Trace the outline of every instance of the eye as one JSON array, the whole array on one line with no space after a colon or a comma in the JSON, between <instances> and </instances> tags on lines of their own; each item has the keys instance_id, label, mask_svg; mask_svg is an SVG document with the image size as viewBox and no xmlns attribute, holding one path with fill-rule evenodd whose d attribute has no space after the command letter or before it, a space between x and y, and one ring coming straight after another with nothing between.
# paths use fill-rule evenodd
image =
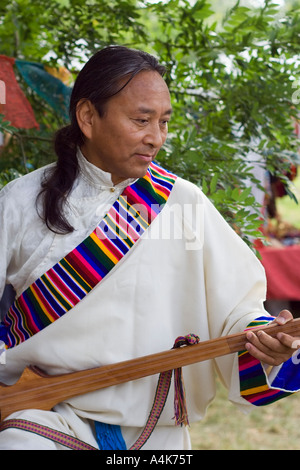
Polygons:
<instances>
[{"instance_id":1,"label":"eye","mask_svg":"<svg viewBox=\"0 0 300 470\"><path fill-rule=\"evenodd\" d=\"M140 124L144 125L148 123L148 120L146 119L136 119L136 121Z\"/></svg>"}]
</instances>

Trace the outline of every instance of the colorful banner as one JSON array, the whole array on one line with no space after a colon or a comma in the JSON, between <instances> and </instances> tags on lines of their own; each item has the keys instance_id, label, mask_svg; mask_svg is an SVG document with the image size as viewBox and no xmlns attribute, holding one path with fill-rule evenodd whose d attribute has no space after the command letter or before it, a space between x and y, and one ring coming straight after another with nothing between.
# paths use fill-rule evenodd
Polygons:
<instances>
[{"instance_id":1,"label":"colorful banner","mask_svg":"<svg viewBox=\"0 0 300 470\"><path fill-rule=\"evenodd\" d=\"M2 55L0 55L0 76L1 88L0 113L4 115L5 119L10 122L13 127L26 129L35 128L39 129L39 124L36 122L33 110L29 102L17 82L14 71L15 59Z\"/></svg>"},{"instance_id":2,"label":"colorful banner","mask_svg":"<svg viewBox=\"0 0 300 470\"><path fill-rule=\"evenodd\" d=\"M57 77L61 77L63 72L64 80L70 80L70 76L64 68L55 69L33 62L23 61L15 59L15 64L18 70L27 84L57 112L60 116L66 120L69 118L69 103L72 89L68 86L60 79Z\"/></svg>"}]
</instances>

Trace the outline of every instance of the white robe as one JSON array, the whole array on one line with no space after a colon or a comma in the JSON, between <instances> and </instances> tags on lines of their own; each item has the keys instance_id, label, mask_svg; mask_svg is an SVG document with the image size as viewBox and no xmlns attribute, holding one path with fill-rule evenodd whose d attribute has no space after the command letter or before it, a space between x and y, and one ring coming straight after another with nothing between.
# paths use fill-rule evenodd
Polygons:
<instances>
[{"instance_id":1,"label":"white robe","mask_svg":"<svg viewBox=\"0 0 300 470\"><path fill-rule=\"evenodd\" d=\"M241 239L224 220L198 187L178 177L166 205L147 231L124 258L113 269L98 286L67 314L22 344L6 352L6 364L0 365L0 381L10 384L17 380L25 366L33 363L49 374L60 374L117 362L169 349L177 336L195 333L205 340L242 331L253 319L266 314L263 307L266 291L265 274L261 263ZM83 156L79 155L81 171L68 200L67 217L76 230L69 235L57 235L47 229L35 210L35 200L44 170L40 169L10 183L0 193L0 296L6 282L12 284L19 295L33 282L91 233L130 180L113 187L110 176L86 161ZM72 398L54 408L56 412L27 411L17 415L71 433L96 446L92 427L88 424L91 420L120 425L128 448L137 439L146 421L153 402L158 376L152 376ZM215 366L223 382L229 388L229 399L242 408L251 406L240 396L236 353L216 359L188 366L183 369L190 423L201 420L215 393ZM174 427L173 387L156 428L144 449L186 449L190 446L187 429ZM12 429L0 433L0 449L22 445L14 438L20 431ZM24 446L36 448L55 446L52 442L25 432Z\"/></svg>"}]
</instances>

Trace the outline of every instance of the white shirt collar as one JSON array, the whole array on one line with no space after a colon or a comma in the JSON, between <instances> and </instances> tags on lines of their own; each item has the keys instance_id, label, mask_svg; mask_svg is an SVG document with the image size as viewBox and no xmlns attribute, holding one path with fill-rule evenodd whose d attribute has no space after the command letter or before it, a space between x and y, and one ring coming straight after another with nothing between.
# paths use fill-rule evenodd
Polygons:
<instances>
[{"instance_id":1,"label":"white shirt collar","mask_svg":"<svg viewBox=\"0 0 300 470\"><path fill-rule=\"evenodd\" d=\"M137 179L133 178L129 178L115 185L113 184L111 174L112 173L106 172L90 162L85 158L78 146L77 152L77 156L81 174L84 179L88 181L88 183L96 187L101 188L109 188L113 187L116 189L122 189L131 184Z\"/></svg>"}]
</instances>

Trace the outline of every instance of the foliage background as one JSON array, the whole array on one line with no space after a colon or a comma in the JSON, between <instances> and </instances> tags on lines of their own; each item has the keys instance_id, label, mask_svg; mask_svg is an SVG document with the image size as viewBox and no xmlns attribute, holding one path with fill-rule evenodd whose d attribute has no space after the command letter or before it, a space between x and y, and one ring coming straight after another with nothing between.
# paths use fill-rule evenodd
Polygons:
<instances>
[{"instance_id":1,"label":"foliage background","mask_svg":"<svg viewBox=\"0 0 300 470\"><path fill-rule=\"evenodd\" d=\"M16 0L5 2L0 0L0 54L53 66L65 66L72 74L73 79L87 59L98 49L109 44L120 44L143 49L158 56L168 68L166 79L170 89L174 110L168 142L157 159L173 171L200 186L224 216L250 245L253 237L259 236L259 210L252 195L249 181L258 185L247 157L250 151L254 151L258 162L273 174L279 175L287 183L286 173L292 163L298 163L298 143L295 137L293 119L298 117L299 61L299 6L296 1L279 5L270 0L253 4L249 2L231 2L174 0L154 2L130 0ZM40 126L39 130L14 129L1 118L0 127L12 137L0 155L0 187L19 175L55 160L52 144L54 131L66 123L58 110L54 110L28 87L19 75L19 83L30 101Z\"/></svg>"}]
</instances>

